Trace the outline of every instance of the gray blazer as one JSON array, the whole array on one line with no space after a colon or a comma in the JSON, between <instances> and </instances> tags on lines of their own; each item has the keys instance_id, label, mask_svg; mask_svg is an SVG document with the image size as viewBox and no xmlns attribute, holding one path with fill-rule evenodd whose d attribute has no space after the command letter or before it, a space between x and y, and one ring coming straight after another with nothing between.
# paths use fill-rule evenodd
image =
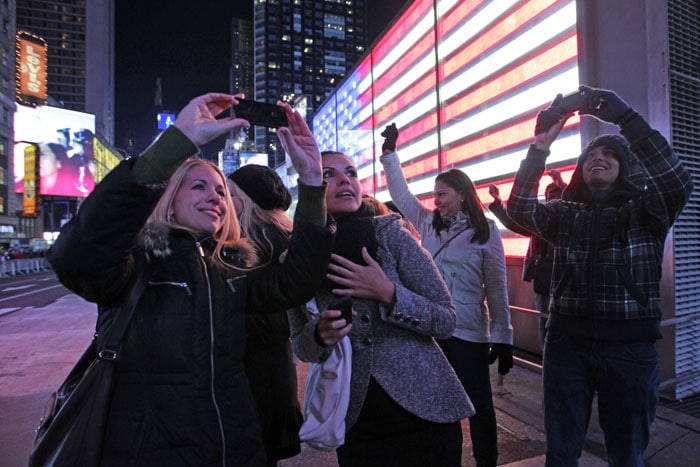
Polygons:
<instances>
[{"instance_id":1,"label":"gray blazer","mask_svg":"<svg viewBox=\"0 0 700 467\"><path fill-rule=\"evenodd\" d=\"M347 431L355 423L362 408L371 375L394 401L408 411L425 420L441 423L455 422L474 414L474 409L457 377L434 338L445 339L450 337L456 326L456 315L448 290L430 255L401 224L396 214L375 217L379 261L384 272L396 286L396 304L391 311L373 300L352 297L353 308L357 313L353 320L353 328L349 335L352 345L352 369L350 402L346 419ZM317 319L302 310L296 309L289 312L294 351L304 361L317 362L326 359L331 348L319 345L313 337ZM322 291L315 296L319 311L326 309L332 297L328 291Z\"/></svg>"}]
</instances>

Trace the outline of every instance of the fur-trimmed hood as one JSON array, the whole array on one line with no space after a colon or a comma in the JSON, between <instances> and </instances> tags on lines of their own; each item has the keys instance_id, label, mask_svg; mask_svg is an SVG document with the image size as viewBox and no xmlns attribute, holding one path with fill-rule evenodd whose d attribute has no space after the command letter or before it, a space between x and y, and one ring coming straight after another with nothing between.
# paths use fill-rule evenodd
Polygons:
<instances>
[{"instance_id":1,"label":"fur-trimmed hood","mask_svg":"<svg viewBox=\"0 0 700 467\"><path fill-rule=\"evenodd\" d=\"M186 230L176 229L164 224L146 223L137 238L137 242L148 254L158 258L165 258L172 254L171 244L173 235L187 235L192 236L192 233ZM223 255L230 264L236 267L250 268L257 263L257 255L254 247L246 238L241 238L234 246L225 248L222 253ZM215 242L209 235L200 242L206 249L213 249L215 246Z\"/></svg>"}]
</instances>

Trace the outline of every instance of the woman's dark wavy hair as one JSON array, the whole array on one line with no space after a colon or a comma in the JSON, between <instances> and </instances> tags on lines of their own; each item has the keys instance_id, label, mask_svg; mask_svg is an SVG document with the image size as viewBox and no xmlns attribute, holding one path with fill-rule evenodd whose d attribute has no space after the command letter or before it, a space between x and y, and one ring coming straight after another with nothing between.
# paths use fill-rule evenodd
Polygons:
<instances>
[{"instance_id":1,"label":"woman's dark wavy hair","mask_svg":"<svg viewBox=\"0 0 700 467\"><path fill-rule=\"evenodd\" d=\"M460 206L460 211L467 215L471 226L474 230L474 234L470 242L487 243L490 235L490 231L487 219L485 215L485 208L478 197L475 186L469 177L462 171L458 169L451 169L439 174L436 178L436 182L439 181L449 186L459 193L463 200ZM434 209L432 225L439 237L441 230L446 230L448 226L443 221L438 209Z\"/></svg>"}]
</instances>

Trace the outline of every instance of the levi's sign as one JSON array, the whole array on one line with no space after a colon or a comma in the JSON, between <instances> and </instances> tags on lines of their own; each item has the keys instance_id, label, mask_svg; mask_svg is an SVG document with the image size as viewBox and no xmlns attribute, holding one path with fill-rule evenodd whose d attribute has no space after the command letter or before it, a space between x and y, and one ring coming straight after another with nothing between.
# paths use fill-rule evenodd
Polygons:
<instances>
[{"instance_id":1,"label":"levi's sign","mask_svg":"<svg viewBox=\"0 0 700 467\"><path fill-rule=\"evenodd\" d=\"M47 101L47 44L45 40L40 37L25 31L18 31L16 39L16 98L19 103L32 106L42 105L46 105Z\"/></svg>"}]
</instances>

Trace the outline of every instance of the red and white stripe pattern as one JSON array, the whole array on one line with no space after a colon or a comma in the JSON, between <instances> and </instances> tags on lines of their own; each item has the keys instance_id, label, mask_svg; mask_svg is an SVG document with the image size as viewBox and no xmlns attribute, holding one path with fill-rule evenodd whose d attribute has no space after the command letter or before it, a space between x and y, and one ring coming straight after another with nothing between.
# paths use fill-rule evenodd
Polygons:
<instances>
[{"instance_id":1,"label":"red and white stripe pattern","mask_svg":"<svg viewBox=\"0 0 700 467\"><path fill-rule=\"evenodd\" d=\"M322 148L340 150L353 157L358 166L363 192L387 201L389 197L379 158L383 139L380 135L386 125L395 122L400 130L399 143L401 162L411 190L431 208L434 177L443 169L454 167L464 170L474 182L484 204L491 202L487 187L491 182L499 186L503 199L507 199L514 175L532 140L537 112L548 105L557 93L567 94L577 89L579 82L575 0L415 0L346 79L333 98L329 99L314 119L314 132ZM573 117L555 143L548 164L561 170L567 181L581 148L578 117ZM507 254L522 255L528 240L503 231ZM541 194L549 179L544 179L541 188Z\"/></svg>"}]
</instances>

